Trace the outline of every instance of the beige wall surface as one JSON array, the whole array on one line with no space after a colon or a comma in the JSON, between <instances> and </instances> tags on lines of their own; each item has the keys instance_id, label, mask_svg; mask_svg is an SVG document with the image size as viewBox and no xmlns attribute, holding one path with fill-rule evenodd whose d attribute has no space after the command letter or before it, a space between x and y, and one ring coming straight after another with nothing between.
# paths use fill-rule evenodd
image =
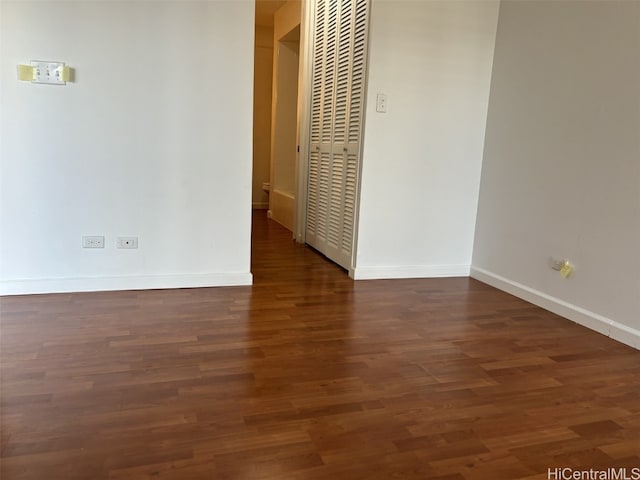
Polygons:
<instances>
[{"instance_id":1,"label":"beige wall surface","mask_svg":"<svg viewBox=\"0 0 640 480\"><path fill-rule=\"evenodd\" d=\"M289 0L274 13L274 37L276 40L281 39L289 32L301 23L301 4L300 0Z\"/></svg>"},{"instance_id":2,"label":"beige wall surface","mask_svg":"<svg viewBox=\"0 0 640 480\"><path fill-rule=\"evenodd\" d=\"M573 2L502 2L496 46L473 261L474 275L579 322L640 348L640 2L615 1ZM574 274L566 280L550 267L549 258L567 259L576 266Z\"/></svg>"},{"instance_id":3,"label":"beige wall surface","mask_svg":"<svg viewBox=\"0 0 640 480\"><path fill-rule=\"evenodd\" d=\"M254 113L253 136L253 169L252 200L254 207L268 208L269 195L263 191L262 184L270 181L271 134L273 61L273 28L261 26L256 26L255 37L254 80Z\"/></svg>"},{"instance_id":4,"label":"beige wall surface","mask_svg":"<svg viewBox=\"0 0 640 480\"><path fill-rule=\"evenodd\" d=\"M295 185L297 134L298 69L299 63L299 44L291 42L278 42L277 64L277 88L274 106L275 110L274 121L275 121L273 137L272 184L274 190L278 189L293 194L295 190Z\"/></svg>"}]
</instances>

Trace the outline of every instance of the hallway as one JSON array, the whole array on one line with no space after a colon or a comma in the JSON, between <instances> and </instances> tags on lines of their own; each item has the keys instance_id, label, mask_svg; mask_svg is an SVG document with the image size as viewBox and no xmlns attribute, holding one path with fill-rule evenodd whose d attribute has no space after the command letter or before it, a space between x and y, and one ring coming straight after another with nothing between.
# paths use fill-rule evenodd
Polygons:
<instances>
[{"instance_id":1,"label":"hallway","mask_svg":"<svg viewBox=\"0 0 640 480\"><path fill-rule=\"evenodd\" d=\"M599 468L640 466L640 353L507 294L467 278L367 281L353 282L343 271L309 248L292 243L290 232L254 212L253 287L85 293L2 298L1 335L2 375L2 463L0 473L3 480L142 479L305 479L482 479L547 478L547 467Z\"/></svg>"}]
</instances>

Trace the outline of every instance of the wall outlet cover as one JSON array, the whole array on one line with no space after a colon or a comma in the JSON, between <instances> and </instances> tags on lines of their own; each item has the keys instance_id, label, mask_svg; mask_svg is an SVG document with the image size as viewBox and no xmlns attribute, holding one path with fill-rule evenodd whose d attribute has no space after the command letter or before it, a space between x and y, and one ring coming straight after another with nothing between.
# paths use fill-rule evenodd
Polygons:
<instances>
[{"instance_id":1,"label":"wall outlet cover","mask_svg":"<svg viewBox=\"0 0 640 480\"><path fill-rule=\"evenodd\" d=\"M116 245L118 249L138 249L138 237L132 236L128 236L126 237L117 237L117 241Z\"/></svg>"},{"instance_id":2,"label":"wall outlet cover","mask_svg":"<svg viewBox=\"0 0 640 480\"><path fill-rule=\"evenodd\" d=\"M105 240L104 236L95 236L84 235L82 238L82 248L105 248Z\"/></svg>"}]
</instances>

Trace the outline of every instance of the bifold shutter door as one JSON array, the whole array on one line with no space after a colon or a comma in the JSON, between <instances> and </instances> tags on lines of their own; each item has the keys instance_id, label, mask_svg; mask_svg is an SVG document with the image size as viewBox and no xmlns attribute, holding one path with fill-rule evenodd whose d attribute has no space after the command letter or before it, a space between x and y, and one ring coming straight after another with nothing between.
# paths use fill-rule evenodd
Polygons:
<instances>
[{"instance_id":1,"label":"bifold shutter door","mask_svg":"<svg viewBox=\"0 0 640 480\"><path fill-rule=\"evenodd\" d=\"M343 267L350 268L353 254L355 211L356 206L364 95L366 48L369 0L320 0L316 3L312 84L310 148L308 175L307 243L312 246Z\"/></svg>"}]
</instances>

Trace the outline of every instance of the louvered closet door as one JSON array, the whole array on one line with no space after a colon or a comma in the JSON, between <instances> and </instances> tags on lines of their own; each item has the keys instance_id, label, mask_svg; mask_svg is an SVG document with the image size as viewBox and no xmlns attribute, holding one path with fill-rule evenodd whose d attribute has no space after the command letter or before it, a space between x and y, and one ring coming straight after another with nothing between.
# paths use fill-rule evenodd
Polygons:
<instances>
[{"instance_id":1,"label":"louvered closet door","mask_svg":"<svg viewBox=\"0 0 640 480\"><path fill-rule=\"evenodd\" d=\"M306 238L307 243L322 252L329 258L347 269L351 267L354 238L355 206L359 171L359 157L362 127L369 0L318 0L316 4L312 84L310 147L308 177L307 225Z\"/></svg>"}]
</instances>

